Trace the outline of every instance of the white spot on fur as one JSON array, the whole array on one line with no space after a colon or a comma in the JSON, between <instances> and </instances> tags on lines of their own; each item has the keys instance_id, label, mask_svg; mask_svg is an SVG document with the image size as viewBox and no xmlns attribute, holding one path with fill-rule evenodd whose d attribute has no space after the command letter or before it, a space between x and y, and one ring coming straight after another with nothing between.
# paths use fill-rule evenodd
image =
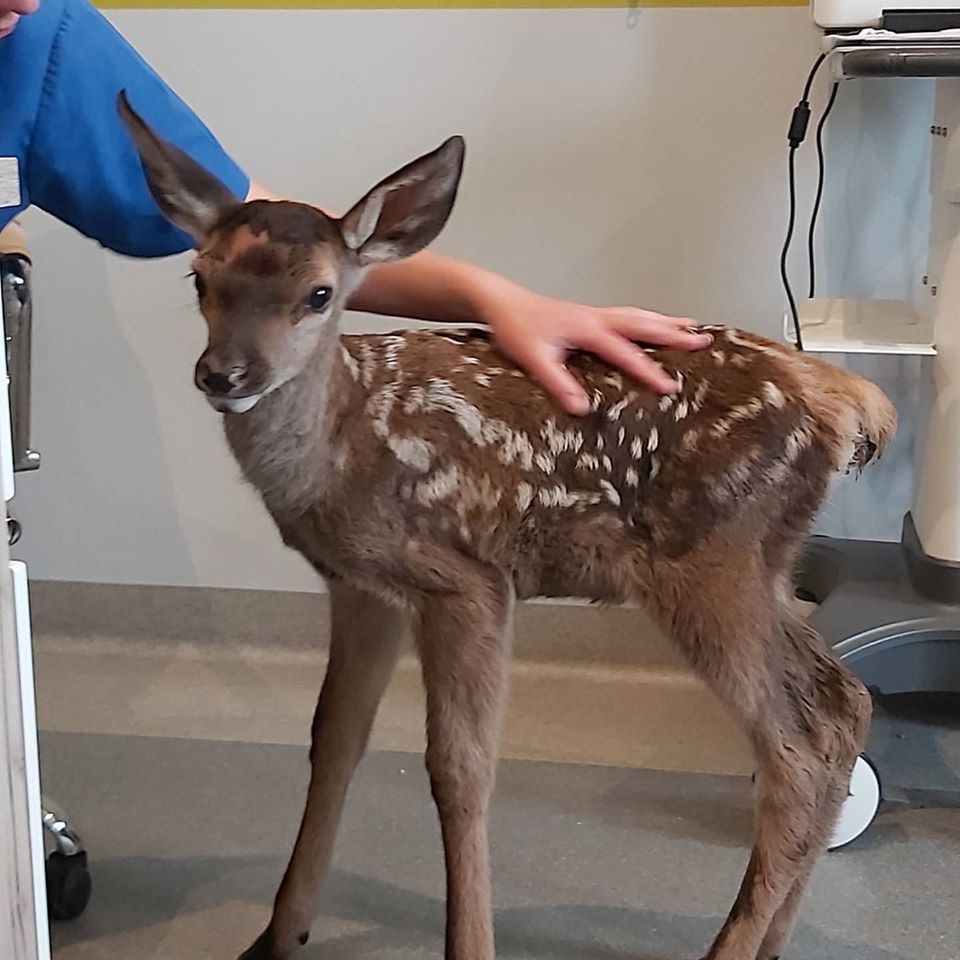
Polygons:
<instances>
[{"instance_id":1,"label":"white spot on fur","mask_svg":"<svg viewBox=\"0 0 960 960\"><path fill-rule=\"evenodd\" d=\"M386 440L389 448L400 462L425 474L429 470L432 460L434 449L430 443L420 438L414 437L397 437L392 435Z\"/></svg>"},{"instance_id":2,"label":"white spot on fur","mask_svg":"<svg viewBox=\"0 0 960 960\"><path fill-rule=\"evenodd\" d=\"M411 387L403 406L403 410L406 415L410 415L417 412L423 408L426 402L426 395L424 389L418 385Z\"/></svg>"},{"instance_id":3,"label":"white spot on fur","mask_svg":"<svg viewBox=\"0 0 960 960\"><path fill-rule=\"evenodd\" d=\"M642 438L638 437L632 441L630 448L630 454L636 459L643 457L644 447Z\"/></svg>"},{"instance_id":4,"label":"white spot on fur","mask_svg":"<svg viewBox=\"0 0 960 960\"><path fill-rule=\"evenodd\" d=\"M661 398L658 405L659 412L666 412L674 402L674 397L666 395Z\"/></svg>"},{"instance_id":5,"label":"white spot on fur","mask_svg":"<svg viewBox=\"0 0 960 960\"><path fill-rule=\"evenodd\" d=\"M580 469L591 470L595 470L599 468L599 460L596 455L584 452L580 456L577 461L577 467Z\"/></svg>"},{"instance_id":6,"label":"white spot on fur","mask_svg":"<svg viewBox=\"0 0 960 960\"><path fill-rule=\"evenodd\" d=\"M764 403L757 398L752 398L750 401L733 409L726 417L721 419L711 427L710 432L713 437L720 439L726 436L737 423L754 418L760 414L764 408Z\"/></svg>"},{"instance_id":7,"label":"white spot on fur","mask_svg":"<svg viewBox=\"0 0 960 960\"><path fill-rule=\"evenodd\" d=\"M361 340L359 347L361 358L361 377L364 387L368 388L371 386L375 369L377 362L372 348L370 344L367 340Z\"/></svg>"},{"instance_id":8,"label":"white spot on fur","mask_svg":"<svg viewBox=\"0 0 960 960\"><path fill-rule=\"evenodd\" d=\"M554 419L551 418L546 421L541 429L541 437L547 444L553 454L558 455L566 449L566 444L563 432L558 430Z\"/></svg>"},{"instance_id":9,"label":"white spot on fur","mask_svg":"<svg viewBox=\"0 0 960 960\"><path fill-rule=\"evenodd\" d=\"M342 360L353 381L358 381L360 374L360 368L358 362L342 343L340 346Z\"/></svg>"},{"instance_id":10,"label":"white spot on fur","mask_svg":"<svg viewBox=\"0 0 960 960\"><path fill-rule=\"evenodd\" d=\"M655 426L650 428L650 430L647 442L647 449L651 452L657 449L659 444L659 432Z\"/></svg>"},{"instance_id":11,"label":"white spot on fur","mask_svg":"<svg viewBox=\"0 0 960 960\"><path fill-rule=\"evenodd\" d=\"M541 489L538 494L538 499L542 505L548 507L573 505L566 502L569 494L565 487L561 486Z\"/></svg>"},{"instance_id":12,"label":"white spot on fur","mask_svg":"<svg viewBox=\"0 0 960 960\"><path fill-rule=\"evenodd\" d=\"M406 347L406 341L404 337L397 335L389 335L383 337L381 341L384 346L384 363L388 369L397 369L399 353Z\"/></svg>"},{"instance_id":13,"label":"white spot on fur","mask_svg":"<svg viewBox=\"0 0 960 960\"><path fill-rule=\"evenodd\" d=\"M639 483L639 476L637 471L631 466L625 470L625 481L628 486L633 487L637 487Z\"/></svg>"},{"instance_id":14,"label":"white spot on fur","mask_svg":"<svg viewBox=\"0 0 960 960\"><path fill-rule=\"evenodd\" d=\"M650 460L650 466L649 479L652 480L657 476L660 470L660 462L658 458L653 455Z\"/></svg>"},{"instance_id":15,"label":"white spot on fur","mask_svg":"<svg viewBox=\"0 0 960 960\"><path fill-rule=\"evenodd\" d=\"M618 432L618 445L622 446L625 440L626 433L625 428L621 426Z\"/></svg>"},{"instance_id":16,"label":"white spot on fur","mask_svg":"<svg viewBox=\"0 0 960 960\"><path fill-rule=\"evenodd\" d=\"M602 463L603 467L606 472L612 472L612 463L610 457L605 454L602 459Z\"/></svg>"},{"instance_id":17,"label":"white spot on fur","mask_svg":"<svg viewBox=\"0 0 960 960\"><path fill-rule=\"evenodd\" d=\"M596 438L596 448L597 452L602 452L605 446L604 438L602 434L598 434Z\"/></svg>"},{"instance_id":18,"label":"white spot on fur","mask_svg":"<svg viewBox=\"0 0 960 960\"><path fill-rule=\"evenodd\" d=\"M756 352L773 355L778 355L778 351L764 344L755 342L740 335L735 330L727 329L725 333L727 341L732 344L743 347Z\"/></svg>"},{"instance_id":19,"label":"white spot on fur","mask_svg":"<svg viewBox=\"0 0 960 960\"><path fill-rule=\"evenodd\" d=\"M518 486L516 494L516 502L518 510L522 513L528 509L534 497L534 489L529 483L521 482Z\"/></svg>"},{"instance_id":20,"label":"white spot on fur","mask_svg":"<svg viewBox=\"0 0 960 960\"><path fill-rule=\"evenodd\" d=\"M607 500L612 504L618 506L621 504L621 498L619 493L613 485L613 484L606 480L601 480L600 485L603 490Z\"/></svg>"},{"instance_id":21,"label":"white spot on fur","mask_svg":"<svg viewBox=\"0 0 960 960\"><path fill-rule=\"evenodd\" d=\"M386 439L390 434L389 421L397 396L399 388L399 382L393 381L385 386L376 394L369 399L366 405L366 412L372 417L372 426L376 435L382 439Z\"/></svg>"},{"instance_id":22,"label":"white spot on fur","mask_svg":"<svg viewBox=\"0 0 960 960\"><path fill-rule=\"evenodd\" d=\"M469 345L464 343L464 339L471 342L470 338L476 337L477 331L470 327L462 326L442 327L431 335L441 337L448 340L456 345L459 349L464 349Z\"/></svg>"},{"instance_id":23,"label":"white spot on fur","mask_svg":"<svg viewBox=\"0 0 960 960\"><path fill-rule=\"evenodd\" d=\"M689 411L689 402L685 399L679 402L674 412L674 421L678 422L686 417Z\"/></svg>"},{"instance_id":24,"label":"white spot on fur","mask_svg":"<svg viewBox=\"0 0 960 960\"><path fill-rule=\"evenodd\" d=\"M450 412L460 427L476 445L482 446L486 445L483 435L484 418L479 409L464 396L453 388L449 381L437 378L429 378L426 393L426 404L428 409L441 409Z\"/></svg>"},{"instance_id":25,"label":"white spot on fur","mask_svg":"<svg viewBox=\"0 0 960 960\"><path fill-rule=\"evenodd\" d=\"M630 402L630 398L623 398L607 410L607 418L612 422L616 422Z\"/></svg>"},{"instance_id":26,"label":"white spot on fur","mask_svg":"<svg viewBox=\"0 0 960 960\"><path fill-rule=\"evenodd\" d=\"M472 356L463 356L463 362L467 364L476 365L480 364L479 358Z\"/></svg>"},{"instance_id":27,"label":"white spot on fur","mask_svg":"<svg viewBox=\"0 0 960 960\"><path fill-rule=\"evenodd\" d=\"M718 367L724 365L726 360L726 355L722 351L718 350L712 350L710 354L715 363Z\"/></svg>"},{"instance_id":28,"label":"white spot on fur","mask_svg":"<svg viewBox=\"0 0 960 960\"><path fill-rule=\"evenodd\" d=\"M698 385L691 400L691 409L698 412L702 407L709 389L709 381L704 378Z\"/></svg>"},{"instance_id":29,"label":"white spot on fur","mask_svg":"<svg viewBox=\"0 0 960 960\"><path fill-rule=\"evenodd\" d=\"M475 375L474 379L477 384L484 387L491 387L491 379L487 374L483 373L479 373Z\"/></svg>"},{"instance_id":30,"label":"white spot on fur","mask_svg":"<svg viewBox=\"0 0 960 960\"><path fill-rule=\"evenodd\" d=\"M534 462L541 471L547 474L553 473L556 468L556 463L554 458L548 453L544 451L539 451L534 458Z\"/></svg>"},{"instance_id":31,"label":"white spot on fur","mask_svg":"<svg viewBox=\"0 0 960 960\"><path fill-rule=\"evenodd\" d=\"M523 469L528 470L532 469L534 449L526 433L519 431L513 431L506 427L508 431L504 437L498 453L498 460L505 465L510 465L518 460Z\"/></svg>"},{"instance_id":32,"label":"white spot on fur","mask_svg":"<svg viewBox=\"0 0 960 960\"><path fill-rule=\"evenodd\" d=\"M541 437L547 444L552 454L556 457L569 450L579 451L583 444L583 437L581 431L567 430L562 431L557 428L554 418L550 418L541 429Z\"/></svg>"},{"instance_id":33,"label":"white spot on fur","mask_svg":"<svg viewBox=\"0 0 960 960\"><path fill-rule=\"evenodd\" d=\"M465 476L461 482L461 496L457 511L464 515L467 507L478 507L488 513L496 508L502 497L502 491L494 486L488 475L484 474L478 480L472 476Z\"/></svg>"},{"instance_id":34,"label":"white spot on fur","mask_svg":"<svg viewBox=\"0 0 960 960\"><path fill-rule=\"evenodd\" d=\"M417 484L417 498L422 505L428 506L447 497L457 489L461 479L461 473L458 465L451 465L439 471Z\"/></svg>"},{"instance_id":35,"label":"white spot on fur","mask_svg":"<svg viewBox=\"0 0 960 960\"><path fill-rule=\"evenodd\" d=\"M595 492L577 491L569 491L564 485L557 485L550 488L546 488L539 491L538 498L542 505L549 507L561 507L565 508L576 507L582 507L586 505L595 505L601 501L601 496Z\"/></svg>"},{"instance_id":36,"label":"white spot on fur","mask_svg":"<svg viewBox=\"0 0 960 960\"><path fill-rule=\"evenodd\" d=\"M599 409L603 402L603 394L598 390L593 390L591 398L591 409L595 411Z\"/></svg>"},{"instance_id":37,"label":"white spot on fur","mask_svg":"<svg viewBox=\"0 0 960 960\"><path fill-rule=\"evenodd\" d=\"M786 400L785 396L782 391L777 385L770 381L765 381L763 385L763 393L766 401L778 409L782 409L785 404Z\"/></svg>"},{"instance_id":38,"label":"white spot on fur","mask_svg":"<svg viewBox=\"0 0 960 960\"><path fill-rule=\"evenodd\" d=\"M449 381L439 378L429 378L427 387L425 409L429 411L442 410L451 414L457 423L473 443L481 447L499 444L498 459L507 466L518 460L524 470L532 470L534 449L527 435L521 431L517 431L501 420L485 417L476 405L456 390Z\"/></svg>"},{"instance_id":39,"label":"white spot on fur","mask_svg":"<svg viewBox=\"0 0 960 960\"><path fill-rule=\"evenodd\" d=\"M802 451L808 447L812 440L811 424L809 418L805 418L805 422L793 430L787 437L785 441L785 455L789 463L793 463Z\"/></svg>"}]
</instances>

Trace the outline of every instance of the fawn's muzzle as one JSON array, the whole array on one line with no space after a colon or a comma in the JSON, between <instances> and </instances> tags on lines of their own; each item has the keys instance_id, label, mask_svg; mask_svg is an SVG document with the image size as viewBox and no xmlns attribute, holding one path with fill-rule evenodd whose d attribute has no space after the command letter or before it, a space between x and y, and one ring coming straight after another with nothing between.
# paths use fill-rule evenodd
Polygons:
<instances>
[{"instance_id":1,"label":"fawn's muzzle","mask_svg":"<svg viewBox=\"0 0 960 960\"><path fill-rule=\"evenodd\" d=\"M197 363L195 370L195 384L205 395L209 403L220 412L243 413L255 406L262 394L255 364L233 358L221 358L215 352L207 351Z\"/></svg>"}]
</instances>

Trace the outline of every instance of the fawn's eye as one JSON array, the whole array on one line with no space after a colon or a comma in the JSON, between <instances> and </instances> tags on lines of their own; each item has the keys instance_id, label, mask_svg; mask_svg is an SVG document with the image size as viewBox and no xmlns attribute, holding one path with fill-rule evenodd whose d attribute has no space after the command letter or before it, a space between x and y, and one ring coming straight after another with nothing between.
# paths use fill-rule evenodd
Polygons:
<instances>
[{"instance_id":1,"label":"fawn's eye","mask_svg":"<svg viewBox=\"0 0 960 960\"><path fill-rule=\"evenodd\" d=\"M201 298L206 294L206 283L202 276L201 276L195 272L192 275L196 292L198 297Z\"/></svg>"},{"instance_id":2,"label":"fawn's eye","mask_svg":"<svg viewBox=\"0 0 960 960\"><path fill-rule=\"evenodd\" d=\"M332 288L321 286L313 289L310 294L307 300L307 307L314 312L322 312L328 305L332 296Z\"/></svg>"}]
</instances>

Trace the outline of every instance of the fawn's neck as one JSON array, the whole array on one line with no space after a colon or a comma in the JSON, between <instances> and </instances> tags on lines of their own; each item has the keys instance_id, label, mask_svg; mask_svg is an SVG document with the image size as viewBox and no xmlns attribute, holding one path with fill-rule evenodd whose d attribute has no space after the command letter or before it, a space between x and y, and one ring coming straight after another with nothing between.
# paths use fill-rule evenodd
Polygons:
<instances>
[{"instance_id":1,"label":"fawn's neck","mask_svg":"<svg viewBox=\"0 0 960 960\"><path fill-rule=\"evenodd\" d=\"M324 500L335 472L335 436L356 384L348 373L338 332L332 329L330 336L318 349L300 374L263 398L253 409L244 414L226 414L224 424L227 440L246 478L260 493L269 510L276 516L297 514Z\"/></svg>"}]
</instances>

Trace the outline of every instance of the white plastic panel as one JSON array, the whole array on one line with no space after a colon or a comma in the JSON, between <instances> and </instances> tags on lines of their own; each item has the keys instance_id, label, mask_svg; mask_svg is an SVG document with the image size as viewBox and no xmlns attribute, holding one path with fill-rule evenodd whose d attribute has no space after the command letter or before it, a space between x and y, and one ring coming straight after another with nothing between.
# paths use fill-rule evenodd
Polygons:
<instances>
[{"instance_id":1,"label":"white plastic panel","mask_svg":"<svg viewBox=\"0 0 960 960\"><path fill-rule=\"evenodd\" d=\"M811 6L814 23L822 29L831 29L878 26L882 13L882 4L873 0L812 0ZM903 0L902 6L909 6L908 0ZM902 1L898 0L898 7Z\"/></svg>"},{"instance_id":2,"label":"white plastic panel","mask_svg":"<svg viewBox=\"0 0 960 960\"><path fill-rule=\"evenodd\" d=\"M30 819L30 844L33 869L33 883L38 955L39 960L49 960L51 956L45 875L45 856L42 821L42 804L39 762L36 704L28 581L26 564L13 560L9 565L13 583L15 626L19 667L20 691L26 778Z\"/></svg>"},{"instance_id":3,"label":"white plastic panel","mask_svg":"<svg viewBox=\"0 0 960 960\"><path fill-rule=\"evenodd\" d=\"M820 298L802 301L797 307L805 351L813 353L932 356L936 354L932 320L918 316L909 303L893 300L865 300L834 298ZM796 337L792 317L784 315L784 336L789 343L796 343Z\"/></svg>"},{"instance_id":4,"label":"white plastic panel","mask_svg":"<svg viewBox=\"0 0 960 960\"><path fill-rule=\"evenodd\" d=\"M12 499L15 491L14 478L9 395L9 386L6 362L6 338L3 317L2 297L0 300L0 330L3 334L0 345L0 487L5 502ZM7 535L5 529L1 535Z\"/></svg>"},{"instance_id":5,"label":"white plastic panel","mask_svg":"<svg viewBox=\"0 0 960 960\"><path fill-rule=\"evenodd\" d=\"M954 10L960 8L960 0L811 0L811 10L814 23L822 29L845 29L861 27L874 27L878 25L885 9L906 10Z\"/></svg>"}]
</instances>

